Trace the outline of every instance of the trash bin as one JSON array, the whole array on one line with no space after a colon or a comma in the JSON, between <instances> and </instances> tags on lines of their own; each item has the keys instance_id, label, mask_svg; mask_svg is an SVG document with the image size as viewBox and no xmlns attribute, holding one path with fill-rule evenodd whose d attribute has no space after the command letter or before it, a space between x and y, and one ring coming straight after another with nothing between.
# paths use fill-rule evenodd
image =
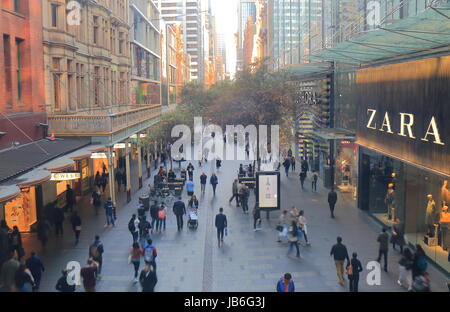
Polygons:
<instances>
[{"instance_id":1,"label":"trash bin","mask_svg":"<svg viewBox=\"0 0 450 312\"><path fill-rule=\"evenodd\" d=\"M150 207L150 199L148 195L144 194L140 196L139 199L143 203L145 211L148 211Z\"/></svg>"}]
</instances>

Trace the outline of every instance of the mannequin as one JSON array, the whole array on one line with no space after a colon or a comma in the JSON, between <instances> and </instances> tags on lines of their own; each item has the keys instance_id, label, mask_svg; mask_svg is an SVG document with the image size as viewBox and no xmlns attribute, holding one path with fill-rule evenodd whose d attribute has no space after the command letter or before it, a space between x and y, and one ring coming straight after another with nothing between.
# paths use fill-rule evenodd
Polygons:
<instances>
[{"instance_id":1,"label":"mannequin","mask_svg":"<svg viewBox=\"0 0 450 312\"><path fill-rule=\"evenodd\" d=\"M439 220L438 221L439 214L437 213L435 201L434 200L432 194L428 194L427 196L428 200L426 211L425 221L426 221L428 233L427 233L429 237L437 237L437 226L436 226Z\"/></svg>"},{"instance_id":2,"label":"mannequin","mask_svg":"<svg viewBox=\"0 0 450 312\"><path fill-rule=\"evenodd\" d=\"M394 185L395 184L391 183L389 184L388 185L388 190L386 194L385 201L386 206L387 204L388 215L388 219L390 220L394 220L395 218L395 196Z\"/></svg>"},{"instance_id":3,"label":"mannequin","mask_svg":"<svg viewBox=\"0 0 450 312\"><path fill-rule=\"evenodd\" d=\"M446 203L450 203L450 192L447 188L448 184L448 180L444 180L443 183L441 190L442 200Z\"/></svg>"},{"instance_id":4,"label":"mannequin","mask_svg":"<svg viewBox=\"0 0 450 312\"><path fill-rule=\"evenodd\" d=\"M450 215L449 208L445 202L443 202L442 213L441 211L439 223L441 227L442 235L442 246L444 250L448 250L450 246Z\"/></svg>"}]
</instances>

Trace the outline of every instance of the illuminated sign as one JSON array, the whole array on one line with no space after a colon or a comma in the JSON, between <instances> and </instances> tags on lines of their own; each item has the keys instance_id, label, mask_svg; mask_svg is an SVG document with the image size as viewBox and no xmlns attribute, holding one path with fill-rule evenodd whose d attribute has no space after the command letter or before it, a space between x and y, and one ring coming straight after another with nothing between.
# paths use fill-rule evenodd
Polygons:
<instances>
[{"instance_id":1,"label":"illuminated sign","mask_svg":"<svg viewBox=\"0 0 450 312\"><path fill-rule=\"evenodd\" d=\"M118 149L125 149L126 147L126 143L117 143L115 144L114 144L113 148ZM128 147L130 148L131 147L131 143L128 143Z\"/></svg>"},{"instance_id":2,"label":"illuminated sign","mask_svg":"<svg viewBox=\"0 0 450 312\"><path fill-rule=\"evenodd\" d=\"M66 172L64 173L52 173L51 176L51 181L66 181L79 179L81 176L82 175L78 172Z\"/></svg>"},{"instance_id":3,"label":"illuminated sign","mask_svg":"<svg viewBox=\"0 0 450 312\"><path fill-rule=\"evenodd\" d=\"M280 209L280 176L279 172L273 171L269 172L256 172L256 189L257 193L256 196L258 203L258 207L263 210L276 210Z\"/></svg>"},{"instance_id":4,"label":"illuminated sign","mask_svg":"<svg viewBox=\"0 0 450 312\"><path fill-rule=\"evenodd\" d=\"M367 109L367 114L371 116L367 120L366 128L383 132L394 134L392 130L391 118L389 116L388 112L385 112L380 126L378 128L377 117L377 110L373 109ZM399 113L400 118L399 131L398 133L394 133L399 136L408 137L412 139L416 139L413 129L414 125L414 115L407 113ZM431 136L434 137L433 143L440 145L445 145L441 140L439 131L436 120L434 116L432 116L428 124L426 131L420 139L421 141L428 142Z\"/></svg>"},{"instance_id":5,"label":"illuminated sign","mask_svg":"<svg viewBox=\"0 0 450 312\"><path fill-rule=\"evenodd\" d=\"M106 153L92 153L90 158L93 159L106 159L108 158ZM113 151L113 157L115 157L115 153Z\"/></svg>"}]
</instances>

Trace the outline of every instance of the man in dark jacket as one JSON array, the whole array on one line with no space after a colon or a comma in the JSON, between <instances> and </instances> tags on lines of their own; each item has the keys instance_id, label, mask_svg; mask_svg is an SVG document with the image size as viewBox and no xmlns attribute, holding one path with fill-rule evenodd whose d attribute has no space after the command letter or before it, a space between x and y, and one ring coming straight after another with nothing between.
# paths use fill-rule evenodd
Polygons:
<instances>
[{"instance_id":1,"label":"man in dark jacket","mask_svg":"<svg viewBox=\"0 0 450 312\"><path fill-rule=\"evenodd\" d=\"M222 241L223 244L223 241L224 231L227 226L227 219L225 214L223 214L223 210L222 206L219 210L219 214L216 215L215 221L215 225L217 229L217 234L218 242L219 248Z\"/></svg>"},{"instance_id":2,"label":"man in dark jacket","mask_svg":"<svg viewBox=\"0 0 450 312\"><path fill-rule=\"evenodd\" d=\"M384 258L384 271L387 272L387 261L388 251L389 235L386 231L386 228L383 228L377 239L377 242L379 242L379 254L377 260L377 262L380 262L382 255Z\"/></svg>"},{"instance_id":3,"label":"man in dark jacket","mask_svg":"<svg viewBox=\"0 0 450 312\"><path fill-rule=\"evenodd\" d=\"M140 274L139 280L142 288L142 292L154 292L154 289L158 281L157 278L156 271L151 264L147 264L143 269Z\"/></svg>"},{"instance_id":4,"label":"man in dark jacket","mask_svg":"<svg viewBox=\"0 0 450 312\"><path fill-rule=\"evenodd\" d=\"M104 248L99 236L97 235L96 234L94 242L90 245L89 250L89 258L92 258L97 264L98 262L98 267L96 271L97 278L101 278L101 272L103 260L102 256L104 252Z\"/></svg>"},{"instance_id":5,"label":"man in dark jacket","mask_svg":"<svg viewBox=\"0 0 450 312\"><path fill-rule=\"evenodd\" d=\"M334 214L334 210L337 200L337 194L334 190L334 187L332 187L330 192L328 194L328 201L331 214L331 218L335 218Z\"/></svg>"},{"instance_id":6,"label":"man in dark jacket","mask_svg":"<svg viewBox=\"0 0 450 312\"><path fill-rule=\"evenodd\" d=\"M70 285L67 282L68 271L69 270L65 269L63 270L62 271L62 276L59 278L55 287L55 289L61 292L75 292L76 288L76 284Z\"/></svg>"},{"instance_id":7,"label":"man in dark jacket","mask_svg":"<svg viewBox=\"0 0 450 312\"><path fill-rule=\"evenodd\" d=\"M201 191L204 195L206 186L207 180L207 175L204 173L202 173L200 177Z\"/></svg>"},{"instance_id":8,"label":"man in dark jacket","mask_svg":"<svg viewBox=\"0 0 450 312\"><path fill-rule=\"evenodd\" d=\"M246 215L248 212L248 201L250 193L248 187L244 184L242 184L242 186L239 192L240 200L242 205L243 211Z\"/></svg>"},{"instance_id":9,"label":"man in dark jacket","mask_svg":"<svg viewBox=\"0 0 450 312\"><path fill-rule=\"evenodd\" d=\"M55 232L56 236L63 235L63 229L64 215L64 211L60 208L56 208L55 206L54 212L54 216Z\"/></svg>"},{"instance_id":10,"label":"man in dark jacket","mask_svg":"<svg viewBox=\"0 0 450 312\"><path fill-rule=\"evenodd\" d=\"M150 215L152 219L151 222L152 232L153 234L153 229L156 222L157 225L158 217L158 213L160 206L159 206L157 201L155 201L153 205L150 208Z\"/></svg>"},{"instance_id":11,"label":"man in dark jacket","mask_svg":"<svg viewBox=\"0 0 450 312\"><path fill-rule=\"evenodd\" d=\"M306 159L304 159L301 163L301 172L305 172L306 176L308 171L309 171L309 167L308 163Z\"/></svg>"},{"instance_id":12,"label":"man in dark jacket","mask_svg":"<svg viewBox=\"0 0 450 312\"><path fill-rule=\"evenodd\" d=\"M35 291L39 289L42 276L42 272L46 271L45 270L44 266L40 258L37 257L35 251L31 252L31 257L26 260L26 266L30 271L32 275L35 282L35 286L33 288Z\"/></svg>"},{"instance_id":13,"label":"man in dark jacket","mask_svg":"<svg viewBox=\"0 0 450 312\"><path fill-rule=\"evenodd\" d=\"M73 191L70 185L67 185L67 189L65 194L66 196L66 211L70 211L71 212L73 211L73 207L75 203L75 196Z\"/></svg>"},{"instance_id":14,"label":"man in dark jacket","mask_svg":"<svg viewBox=\"0 0 450 312\"><path fill-rule=\"evenodd\" d=\"M341 237L337 237L337 244L333 245L333 246L330 252L330 255L334 257L334 259L336 267L337 275L339 279L339 283L342 287L344 284L344 262L345 258L347 261L347 265L350 263L348 254L346 246L342 244L342 239Z\"/></svg>"},{"instance_id":15,"label":"man in dark jacket","mask_svg":"<svg viewBox=\"0 0 450 312\"><path fill-rule=\"evenodd\" d=\"M186 215L186 210L185 203L180 199L182 199L181 196L180 196L173 206L173 211L176 216L177 220L177 225L178 231L182 230L183 228L183 215Z\"/></svg>"}]
</instances>

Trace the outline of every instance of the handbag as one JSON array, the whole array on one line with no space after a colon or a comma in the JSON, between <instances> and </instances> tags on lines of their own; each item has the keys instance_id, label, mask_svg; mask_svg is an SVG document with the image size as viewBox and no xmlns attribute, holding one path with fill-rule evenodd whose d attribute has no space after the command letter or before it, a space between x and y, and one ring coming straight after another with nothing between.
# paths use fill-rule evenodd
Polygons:
<instances>
[{"instance_id":1,"label":"handbag","mask_svg":"<svg viewBox=\"0 0 450 312\"><path fill-rule=\"evenodd\" d=\"M348 266L347 267L346 271L347 275L351 276L352 274L353 276L353 269L352 265L350 265Z\"/></svg>"},{"instance_id":2,"label":"handbag","mask_svg":"<svg viewBox=\"0 0 450 312\"><path fill-rule=\"evenodd\" d=\"M131 264L132 257L131 254L128 256L128 264Z\"/></svg>"},{"instance_id":3,"label":"handbag","mask_svg":"<svg viewBox=\"0 0 450 312\"><path fill-rule=\"evenodd\" d=\"M75 231L81 231L81 226L75 226Z\"/></svg>"}]
</instances>

